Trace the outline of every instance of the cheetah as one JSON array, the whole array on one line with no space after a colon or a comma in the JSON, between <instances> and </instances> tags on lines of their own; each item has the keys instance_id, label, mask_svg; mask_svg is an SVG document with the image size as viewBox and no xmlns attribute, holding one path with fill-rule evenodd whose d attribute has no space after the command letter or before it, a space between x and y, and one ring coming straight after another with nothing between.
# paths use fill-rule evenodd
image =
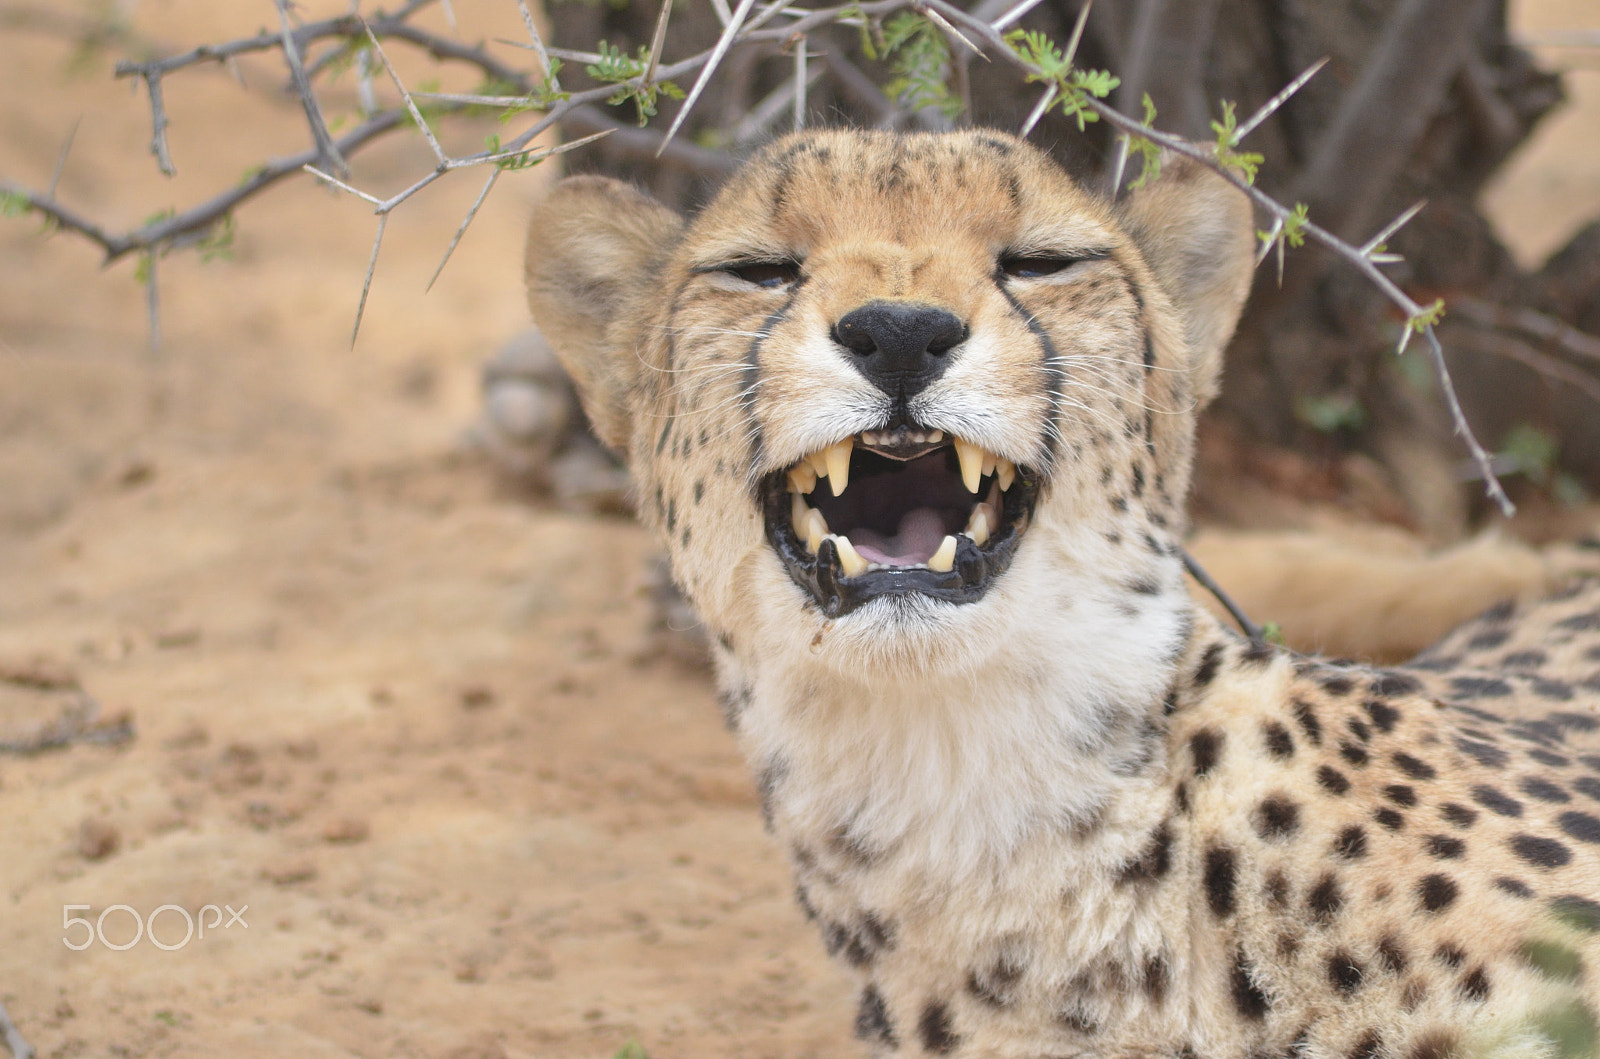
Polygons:
<instances>
[{"instance_id":1,"label":"cheetah","mask_svg":"<svg viewBox=\"0 0 1600 1059\"><path fill-rule=\"evenodd\" d=\"M766 146L690 221L614 180L568 177L534 209L526 269L531 311L574 379L598 437L627 457L642 519L662 537L677 581L710 632L725 716L756 776L765 824L792 862L798 906L858 985L854 1030L873 1056L1435 1059L1471 1055L1570 1057L1595 1054L1600 979L1600 586L1582 583L1550 602L1492 612L1402 668L1372 668L1308 657L1228 632L1185 592L1181 549L1197 412L1216 391L1222 356L1253 275L1248 201L1205 167L1170 157L1155 182L1115 203L1088 192L1027 142L988 130L927 134L830 130L800 133Z\"/></svg>"}]
</instances>

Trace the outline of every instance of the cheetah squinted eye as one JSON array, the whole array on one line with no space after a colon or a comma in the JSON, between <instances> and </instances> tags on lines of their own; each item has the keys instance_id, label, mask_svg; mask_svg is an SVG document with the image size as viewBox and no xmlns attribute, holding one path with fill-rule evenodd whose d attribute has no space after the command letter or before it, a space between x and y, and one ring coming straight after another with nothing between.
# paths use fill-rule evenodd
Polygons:
<instances>
[{"instance_id":1,"label":"cheetah squinted eye","mask_svg":"<svg viewBox=\"0 0 1600 1059\"><path fill-rule=\"evenodd\" d=\"M1172 158L1155 184L1114 205L1083 191L1034 148L1001 133L914 135L836 131L790 136L760 153L690 222L617 182L577 177L560 184L533 216L527 273L533 314L573 375L600 438L627 455L643 519L664 537L678 582L711 631L727 718L758 775L766 821L793 863L800 906L860 984L855 1030L875 1055L1430 1058L1483 1055L1572 1059L1595 1054L1600 986L1600 588L1580 586L1523 614L1491 613L1402 669L1377 670L1310 659L1238 639L1193 606L1183 588L1180 549L1196 412L1215 391L1222 352L1250 284L1252 239L1247 203L1215 175Z\"/></svg>"}]
</instances>

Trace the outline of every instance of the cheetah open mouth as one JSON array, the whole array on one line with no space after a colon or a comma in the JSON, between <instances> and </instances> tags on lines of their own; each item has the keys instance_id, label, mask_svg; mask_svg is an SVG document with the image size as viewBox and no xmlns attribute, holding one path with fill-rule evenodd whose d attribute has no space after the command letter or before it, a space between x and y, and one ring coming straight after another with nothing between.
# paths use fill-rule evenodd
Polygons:
<instances>
[{"instance_id":1,"label":"cheetah open mouth","mask_svg":"<svg viewBox=\"0 0 1600 1059\"><path fill-rule=\"evenodd\" d=\"M807 590L829 617L838 617L881 595L917 593L954 603L976 602L1009 564L1032 510L1038 480L1032 473L963 440L935 430L900 427L892 430L866 431L806 457L788 469L766 476L763 489L767 538L798 585Z\"/></svg>"}]
</instances>

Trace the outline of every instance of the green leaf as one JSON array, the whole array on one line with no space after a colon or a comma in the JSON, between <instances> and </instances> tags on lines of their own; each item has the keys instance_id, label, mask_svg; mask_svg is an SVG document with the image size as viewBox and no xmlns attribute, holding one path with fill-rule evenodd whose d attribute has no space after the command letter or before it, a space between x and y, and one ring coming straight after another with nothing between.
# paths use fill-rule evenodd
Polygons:
<instances>
[{"instance_id":1,"label":"green leaf","mask_svg":"<svg viewBox=\"0 0 1600 1059\"><path fill-rule=\"evenodd\" d=\"M29 197L19 192L0 191L0 216L7 217L21 217L31 211L32 207Z\"/></svg>"},{"instance_id":2,"label":"green leaf","mask_svg":"<svg viewBox=\"0 0 1600 1059\"><path fill-rule=\"evenodd\" d=\"M615 1053L612 1059L649 1059L647 1052L636 1040L630 1039Z\"/></svg>"},{"instance_id":3,"label":"green leaf","mask_svg":"<svg viewBox=\"0 0 1600 1059\"><path fill-rule=\"evenodd\" d=\"M1555 472L1560 448L1559 441L1551 434L1529 424L1521 424L1510 429L1502 439L1499 455L1514 464L1516 471L1521 473L1536 484L1544 485L1550 481Z\"/></svg>"},{"instance_id":4,"label":"green leaf","mask_svg":"<svg viewBox=\"0 0 1600 1059\"><path fill-rule=\"evenodd\" d=\"M1303 397L1295 402L1295 413L1297 418L1319 432L1329 434L1343 430L1353 432L1361 430L1367 424L1367 414L1354 395L1347 393L1337 393L1311 397Z\"/></svg>"},{"instance_id":5,"label":"green leaf","mask_svg":"<svg viewBox=\"0 0 1600 1059\"><path fill-rule=\"evenodd\" d=\"M883 54L889 59L893 77L884 87L885 92L913 111L933 106L951 118L959 115L963 108L960 99L951 93L947 83L950 67L950 54L943 35L926 17L903 11L884 25L882 33Z\"/></svg>"}]
</instances>

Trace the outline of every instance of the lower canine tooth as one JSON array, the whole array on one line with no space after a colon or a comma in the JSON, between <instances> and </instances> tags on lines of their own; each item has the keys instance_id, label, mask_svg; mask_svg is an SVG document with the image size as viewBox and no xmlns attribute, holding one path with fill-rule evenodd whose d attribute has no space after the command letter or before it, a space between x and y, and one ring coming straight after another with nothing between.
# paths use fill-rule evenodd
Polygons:
<instances>
[{"instance_id":1,"label":"lower canine tooth","mask_svg":"<svg viewBox=\"0 0 1600 1059\"><path fill-rule=\"evenodd\" d=\"M970 493L976 494L980 486L983 471L984 453L980 448L960 438L954 438L953 444L958 456L963 484Z\"/></svg>"},{"instance_id":2,"label":"lower canine tooth","mask_svg":"<svg viewBox=\"0 0 1600 1059\"><path fill-rule=\"evenodd\" d=\"M821 512L812 508L807 510L803 534L796 534L804 537L809 552L815 554L820 546L821 541L829 535L829 528Z\"/></svg>"},{"instance_id":3,"label":"lower canine tooth","mask_svg":"<svg viewBox=\"0 0 1600 1059\"><path fill-rule=\"evenodd\" d=\"M957 542L954 536L947 535L943 539L938 549L927 561L927 567L936 572L948 572L952 569L957 547Z\"/></svg>"},{"instance_id":4,"label":"lower canine tooth","mask_svg":"<svg viewBox=\"0 0 1600 1059\"><path fill-rule=\"evenodd\" d=\"M852 438L847 438L826 449L823 453L831 492L836 497L844 492L848 484L850 460L854 442Z\"/></svg>"},{"instance_id":5,"label":"lower canine tooth","mask_svg":"<svg viewBox=\"0 0 1600 1059\"><path fill-rule=\"evenodd\" d=\"M991 531L989 509L984 505L978 505L973 512L966 530L977 545L982 546L988 541Z\"/></svg>"},{"instance_id":6,"label":"lower canine tooth","mask_svg":"<svg viewBox=\"0 0 1600 1059\"><path fill-rule=\"evenodd\" d=\"M854 577L866 571L868 566L867 561L859 554L846 536L838 535L833 538L839 553L840 564L846 577Z\"/></svg>"},{"instance_id":7,"label":"lower canine tooth","mask_svg":"<svg viewBox=\"0 0 1600 1059\"><path fill-rule=\"evenodd\" d=\"M808 462L802 462L789 470L788 475L791 491L797 494L808 494L812 492L815 486L817 478L815 471Z\"/></svg>"}]
</instances>

